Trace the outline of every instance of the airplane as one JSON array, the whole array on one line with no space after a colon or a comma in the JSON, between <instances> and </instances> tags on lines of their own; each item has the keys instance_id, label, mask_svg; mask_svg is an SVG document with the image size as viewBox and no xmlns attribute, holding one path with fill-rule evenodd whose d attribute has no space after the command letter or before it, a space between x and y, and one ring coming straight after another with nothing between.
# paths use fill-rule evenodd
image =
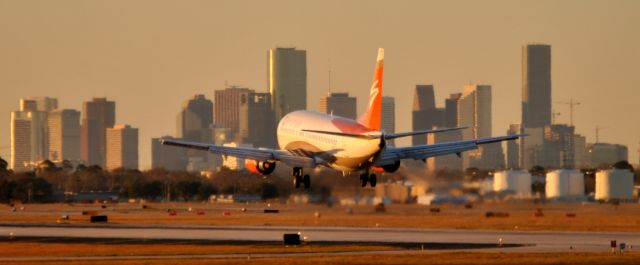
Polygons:
<instances>
[{"instance_id":1,"label":"airplane","mask_svg":"<svg viewBox=\"0 0 640 265\"><path fill-rule=\"evenodd\" d=\"M430 157L452 154L460 156L462 152L477 149L479 145L517 139L526 135L514 135L404 147L392 147L387 145L387 141L395 138L465 129L467 127L446 128L398 133L387 133L381 130L381 115L384 50L379 47L367 111L356 120L313 111L301 110L290 112L282 118L277 127L277 140L281 149L275 149L244 147L233 147L171 139L161 139L162 144L208 151L217 154L245 159L245 168L252 172L265 176L274 172L277 162L286 164L292 167L292 180L295 187L309 189L311 185L310 175L303 173L303 169L311 169L321 166L340 171L345 175L355 172L360 172L360 182L362 187L375 187L377 182L376 174L370 171L392 173L398 170L403 159L425 160Z\"/></svg>"}]
</instances>

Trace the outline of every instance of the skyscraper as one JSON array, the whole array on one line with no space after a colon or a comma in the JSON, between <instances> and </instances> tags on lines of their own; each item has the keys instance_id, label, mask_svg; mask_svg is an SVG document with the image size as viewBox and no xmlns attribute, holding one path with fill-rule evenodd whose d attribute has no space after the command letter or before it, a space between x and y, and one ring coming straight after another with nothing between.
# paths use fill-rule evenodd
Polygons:
<instances>
[{"instance_id":1,"label":"skyscraper","mask_svg":"<svg viewBox=\"0 0 640 265\"><path fill-rule=\"evenodd\" d=\"M530 44L522 47L522 126L525 128L539 128L551 124L551 49L550 45L540 44Z\"/></svg>"},{"instance_id":2,"label":"skyscraper","mask_svg":"<svg viewBox=\"0 0 640 265\"><path fill-rule=\"evenodd\" d=\"M177 137L185 140L205 142L211 142L212 129L213 125L213 104L210 100L206 99L204 95L195 95L192 99L188 100L183 103L181 112L178 114L177 123Z\"/></svg>"},{"instance_id":3,"label":"skyscraper","mask_svg":"<svg viewBox=\"0 0 640 265\"><path fill-rule=\"evenodd\" d=\"M506 152L506 164L507 168L512 169L519 169L521 166L520 156L521 138L506 142L507 149ZM514 135L522 133L521 124L511 124L507 131L507 135Z\"/></svg>"},{"instance_id":4,"label":"skyscraper","mask_svg":"<svg viewBox=\"0 0 640 265\"><path fill-rule=\"evenodd\" d=\"M222 90L216 90L214 94L214 106L215 108L213 121L216 126L230 129L234 135L235 140L242 138L239 134L240 130L240 106L248 101L249 94L254 93L254 90L233 86Z\"/></svg>"},{"instance_id":5,"label":"skyscraper","mask_svg":"<svg viewBox=\"0 0 640 265\"><path fill-rule=\"evenodd\" d=\"M118 124L111 128L106 128L106 166L109 171L117 168L138 169L138 129L127 125Z\"/></svg>"},{"instance_id":6,"label":"skyscraper","mask_svg":"<svg viewBox=\"0 0 640 265\"><path fill-rule=\"evenodd\" d=\"M188 161L187 156L187 150L188 149L174 146L164 145L159 141L162 139L175 139L169 136L165 136L160 138L151 138L152 167L153 169L158 168L163 168L167 170L177 170L181 171L186 170L187 165Z\"/></svg>"},{"instance_id":7,"label":"skyscraper","mask_svg":"<svg viewBox=\"0 0 640 265\"><path fill-rule=\"evenodd\" d=\"M491 137L492 131L492 119L491 106L492 104L491 85L482 85L470 84L464 86L464 91L458 102L458 126L467 127L469 128L462 130L463 139L470 139ZM485 169L500 168L504 166L504 154L500 143L481 145L477 150L470 151L463 154L464 168L475 167Z\"/></svg>"},{"instance_id":8,"label":"skyscraper","mask_svg":"<svg viewBox=\"0 0 640 265\"><path fill-rule=\"evenodd\" d=\"M462 95L462 93L452 93L454 94L450 94L449 98L445 99L445 108L444 127L449 128L457 127L458 125L457 116L458 118L458 101Z\"/></svg>"},{"instance_id":9,"label":"skyscraper","mask_svg":"<svg viewBox=\"0 0 640 265\"><path fill-rule=\"evenodd\" d=\"M306 58L306 51L293 48L276 48L268 50L268 73L268 83L269 93L271 94L272 106L274 110L276 124L285 115L290 112L298 110L305 110L307 107L307 81Z\"/></svg>"},{"instance_id":10,"label":"skyscraper","mask_svg":"<svg viewBox=\"0 0 640 265\"><path fill-rule=\"evenodd\" d=\"M31 165L42 160L48 159L48 150L49 146L47 116L48 112L57 107L57 99L45 97L32 97L24 99L20 99L20 110L11 113L11 159L10 166L15 170L25 170Z\"/></svg>"},{"instance_id":11,"label":"skyscraper","mask_svg":"<svg viewBox=\"0 0 640 265\"><path fill-rule=\"evenodd\" d=\"M356 107L356 102L357 102L355 97L350 97L348 93L331 93L326 96L320 98L319 111L323 113L330 114L355 120L357 118Z\"/></svg>"},{"instance_id":12,"label":"skyscraper","mask_svg":"<svg viewBox=\"0 0 640 265\"><path fill-rule=\"evenodd\" d=\"M49 112L48 117L49 159L54 161L67 160L75 161L80 160L80 112L72 109L58 109Z\"/></svg>"},{"instance_id":13,"label":"skyscraper","mask_svg":"<svg viewBox=\"0 0 640 265\"><path fill-rule=\"evenodd\" d=\"M29 163L32 159L32 154L31 131L32 121L31 112L13 111L15 112L11 112L11 147L10 167L15 171L21 171L26 169L28 167L24 164Z\"/></svg>"},{"instance_id":14,"label":"skyscraper","mask_svg":"<svg viewBox=\"0 0 640 265\"><path fill-rule=\"evenodd\" d=\"M239 135L240 143L245 144L250 144L255 147L259 147L276 148L276 124L275 124L273 111L271 107L271 95L268 93L257 93L252 91L240 102L239 111Z\"/></svg>"},{"instance_id":15,"label":"skyscraper","mask_svg":"<svg viewBox=\"0 0 640 265\"><path fill-rule=\"evenodd\" d=\"M574 127L562 124L552 124L544 127L544 142L543 147L544 151L543 160L541 164L543 167L558 168L565 168L572 169L575 167L574 160L575 162L574 148Z\"/></svg>"},{"instance_id":16,"label":"skyscraper","mask_svg":"<svg viewBox=\"0 0 640 265\"><path fill-rule=\"evenodd\" d=\"M213 120L213 103L203 95L196 95L183 103L181 111L178 115L177 120L177 137L185 140L208 143L212 142L213 128L214 127ZM209 155L206 151L190 149L187 152L187 170L193 171L197 171L209 168L210 164L208 162Z\"/></svg>"},{"instance_id":17,"label":"skyscraper","mask_svg":"<svg viewBox=\"0 0 640 265\"><path fill-rule=\"evenodd\" d=\"M381 128L384 132L389 133L395 133L395 99L392 97L382 97L381 116ZM389 140L388 143L391 146L395 146L395 140Z\"/></svg>"},{"instance_id":18,"label":"skyscraper","mask_svg":"<svg viewBox=\"0 0 640 265\"><path fill-rule=\"evenodd\" d=\"M112 127L115 123L115 101L109 101L105 98L93 98L93 101L84 102L83 107L83 117L81 127L81 160L82 160L89 165L97 165L103 167L106 165L106 149L105 145L106 141L106 129Z\"/></svg>"},{"instance_id":19,"label":"skyscraper","mask_svg":"<svg viewBox=\"0 0 640 265\"><path fill-rule=\"evenodd\" d=\"M432 129L434 127L442 126L444 121L445 110L436 108L435 101L435 95L433 85L416 85L415 89L413 106L412 117L412 130L415 131ZM416 135L412 137L412 145L423 145L427 143L426 135Z\"/></svg>"}]
</instances>

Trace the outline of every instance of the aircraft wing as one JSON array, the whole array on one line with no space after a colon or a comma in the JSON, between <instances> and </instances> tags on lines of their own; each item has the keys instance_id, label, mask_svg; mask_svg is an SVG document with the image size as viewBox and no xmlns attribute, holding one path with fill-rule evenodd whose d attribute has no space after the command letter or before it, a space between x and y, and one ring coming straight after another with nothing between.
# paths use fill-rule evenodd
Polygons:
<instances>
[{"instance_id":1,"label":"aircraft wing","mask_svg":"<svg viewBox=\"0 0 640 265\"><path fill-rule=\"evenodd\" d=\"M425 159L431 157L453 154L457 154L466 151L477 149L479 145L517 139L526 135L511 135L507 136L495 137L470 140L448 142L435 144L405 147L391 147L386 149L374 163L374 165L379 166L390 165L402 159Z\"/></svg>"},{"instance_id":2,"label":"aircraft wing","mask_svg":"<svg viewBox=\"0 0 640 265\"><path fill-rule=\"evenodd\" d=\"M295 166L313 168L316 166L315 160L311 157L297 155L291 152L284 150L279 150L262 148L242 147L233 147L187 141L170 139L161 139L162 144L182 147L200 150L207 151L225 156L229 156L260 161L279 161L287 164L291 166Z\"/></svg>"}]
</instances>

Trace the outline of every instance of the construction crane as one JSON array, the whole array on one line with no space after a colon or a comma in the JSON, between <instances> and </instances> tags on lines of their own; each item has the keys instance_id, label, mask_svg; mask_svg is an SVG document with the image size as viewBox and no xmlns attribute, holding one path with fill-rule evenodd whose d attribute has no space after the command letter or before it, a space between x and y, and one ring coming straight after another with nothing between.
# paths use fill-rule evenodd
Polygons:
<instances>
[{"instance_id":1,"label":"construction crane","mask_svg":"<svg viewBox=\"0 0 640 265\"><path fill-rule=\"evenodd\" d=\"M555 110L552 110L552 122L550 123L555 124L555 122L556 116L560 116L562 114L559 112L555 112Z\"/></svg>"},{"instance_id":2,"label":"construction crane","mask_svg":"<svg viewBox=\"0 0 640 265\"><path fill-rule=\"evenodd\" d=\"M572 98L571 97L569 102L555 102L558 104L569 105L570 111L570 126L573 126L573 112L574 106L578 106L582 103L580 102L574 102Z\"/></svg>"},{"instance_id":3,"label":"construction crane","mask_svg":"<svg viewBox=\"0 0 640 265\"><path fill-rule=\"evenodd\" d=\"M606 129L606 127L596 126L595 129L595 143L599 143L599 136L600 132L602 129Z\"/></svg>"}]
</instances>

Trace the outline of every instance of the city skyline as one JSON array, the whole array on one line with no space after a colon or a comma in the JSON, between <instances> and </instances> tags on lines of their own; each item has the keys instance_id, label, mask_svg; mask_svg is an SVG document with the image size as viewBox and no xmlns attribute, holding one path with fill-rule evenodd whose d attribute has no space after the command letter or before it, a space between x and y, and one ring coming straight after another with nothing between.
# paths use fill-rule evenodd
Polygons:
<instances>
[{"instance_id":1,"label":"city skyline","mask_svg":"<svg viewBox=\"0 0 640 265\"><path fill-rule=\"evenodd\" d=\"M175 134L174 118L180 107L180 102L196 94L205 94L209 99L227 81L265 93L265 51L276 46L296 47L307 51L308 109L317 110L317 99L329 89L328 69L331 69L331 90L348 92L358 98L366 98L371 69L371 54L379 45L386 48L388 56L384 95L396 97L397 115L409 115L412 90L415 84L428 83L436 87L436 102L441 102L451 93L458 91L470 81L491 84L493 89L493 135L501 134L509 124L520 122L521 75L521 46L530 43L545 43L552 46L552 108L561 113L555 123L569 123L568 106L554 104L572 98L583 103L574 112L575 132L587 137L587 142L595 142L595 126L606 127L600 133L600 141L628 145L630 162L636 163L640 125L621 121L638 96L632 86L640 81L633 63L639 60L640 37L633 33L633 25L638 25L638 3L629 1L603 2L597 1L514 3L497 1L480 4L475 2L394 4L384 1L368 5L332 2L310 4L315 11L284 15L262 26L255 23L265 17L256 10L247 11L255 19L228 29L212 28L196 22L214 7L205 5L200 12L195 5L176 10L167 2L157 2L158 8L149 19L157 26L134 18L144 7L133 3L121 20L110 26L108 18L123 4L108 4L104 10L91 3L68 5L40 2L41 7L26 12L35 2L2 2L0 30L8 41L0 45L0 53L8 59L0 63L0 83L4 96L0 99L3 124L9 124L9 113L17 109L18 99L33 96L58 97L61 108L81 109L81 103L95 97L106 97L118 103L117 120L140 128L140 165L142 169L150 167L150 138ZM435 16L422 22L415 20L415 15L396 17L398 12L416 12L420 10L433 12ZM443 29L423 26L451 15L460 18ZM158 47L146 50L156 34L160 39L180 37L188 41L159 43ZM219 10L238 15L240 3L220 2ZM301 21L291 29L280 32L264 27L283 26L293 17ZM226 35L226 40L216 45L200 34L206 30L214 31L205 35ZM9 146L9 127L0 130L0 147ZM283 1L273 7L259 2L252 2L262 12L285 6ZM411 123L399 118L395 131L410 131ZM132 38L130 42L121 42L133 34L149 27L151 34ZM41 32L36 28L48 23L56 27L53 34ZM482 36L485 41L466 46L465 39ZM349 45L329 42L327 36L354 42ZM160 14L175 14L164 25L160 21ZM313 12L328 14L336 19L321 18ZM1 149L0 156L9 158L9 149ZM516 25L501 26L499 22L506 19ZM358 103L359 114L366 103L361 99ZM364 25L373 25L379 32L368 30ZM204 19L212 23L225 17ZM87 21L85 12L96 19ZM488 18L478 23L479 14ZM350 19L355 13L360 22ZM503 11L491 10L499 5ZM535 19L542 13L545 20ZM195 19L185 18L191 12ZM140 109L141 100L147 109ZM348 24L346 31L338 29Z\"/></svg>"}]
</instances>

